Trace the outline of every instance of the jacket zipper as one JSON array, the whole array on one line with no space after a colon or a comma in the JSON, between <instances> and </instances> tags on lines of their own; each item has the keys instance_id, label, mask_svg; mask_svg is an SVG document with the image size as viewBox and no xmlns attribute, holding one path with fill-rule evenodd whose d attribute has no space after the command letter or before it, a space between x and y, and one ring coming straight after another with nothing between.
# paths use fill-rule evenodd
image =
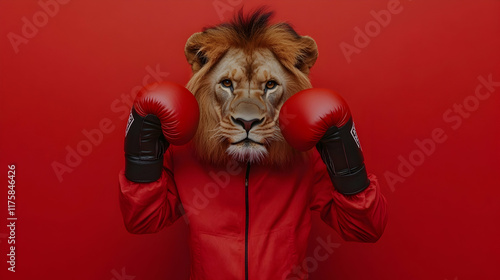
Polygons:
<instances>
[{"instance_id":1,"label":"jacket zipper","mask_svg":"<svg viewBox=\"0 0 500 280\"><path fill-rule=\"evenodd\" d=\"M245 208L246 213L245 222L245 280L248 280L248 250L248 243L249 223L249 189L248 191L249 183L250 162L248 162L247 165L245 180L245 202L246 210Z\"/></svg>"}]
</instances>

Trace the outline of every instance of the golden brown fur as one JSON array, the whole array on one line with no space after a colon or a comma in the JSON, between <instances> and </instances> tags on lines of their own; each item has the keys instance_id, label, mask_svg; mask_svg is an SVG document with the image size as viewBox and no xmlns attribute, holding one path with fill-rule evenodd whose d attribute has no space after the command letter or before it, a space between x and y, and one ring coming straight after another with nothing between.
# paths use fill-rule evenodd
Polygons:
<instances>
[{"instance_id":1,"label":"golden brown fur","mask_svg":"<svg viewBox=\"0 0 500 280\"><path fill-rule=\"evenodd\" d=\"M279 99L274 101L275 108L267 108L266 120L262 125L275 133L263 140L268 153L262 162L270 164L284 165L290 161L295 152L282 137L277 124L277 116L282 105L290 96L299 91L311 87L308 76L310 67L315 63L318 54L316 44L310 37L298 35L287 23L269 24L268 20L272 14L259 10L248 16L244 16L241 11L231 23L224 24L206 29L202 32L193 34L188 40L185 47L185 54L194 74L186 86L195 96L200 106L200 123L194 142L197 152L202 159L214 164L222 164L230 158L227 152L230 142L230 137L224 137L227 132L221 133L224 128L230 133L232 124L228 113L234 115L235 111L222 110L229 105L224 103L216 97L223 93L216 94L216 89L220 91L219 81L214 76L214 71L222 72L229 66L235 68L228 75L236 75L237 69L241 69L240 77L232 77L236 82L244 78L245 84L260 85L252 75L257 75L254 71L260 71L259 76L270 75L268 70L256 70L252 67L264 67L256 64L255 57L263 61L277 60L281 67L277 74L284 78L282 93ZM246 57L240 59L242 65L232 65L231 59L237 54ZM250 89L245 88L245 92L238 93L247 96ZM225 60L226 65L221 69L220 61Z\"/></svg>"}]
</instances>

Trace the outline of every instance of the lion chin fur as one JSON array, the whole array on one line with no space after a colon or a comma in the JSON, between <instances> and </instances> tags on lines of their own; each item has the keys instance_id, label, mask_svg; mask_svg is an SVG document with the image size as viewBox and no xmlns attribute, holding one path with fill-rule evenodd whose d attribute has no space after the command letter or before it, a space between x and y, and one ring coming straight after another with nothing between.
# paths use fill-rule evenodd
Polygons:
<instances>
[{"instance_id":1,"label":"lion chin fur","mask_svg":"<svg viewBox=\"0 0 500 280\"><path fill-rule=\"evenodd\" d=\"M262 8L247 15L240 11L231 22L212 27L206 28L201 32L193 34L188 40L185 47L185 55L191 66L193 74L186 87L195 95L200 107L200 123L193 142L197 154L202 160L214 165L225 164L232 159L242 162L256 162L264 164L283 166L290 164L299 153L295 150L285 141L277 124L276 114L276 133L262 145L247 142L243 145L234 145L225 137L220 135L221 110L214 93L213 81L210 74L219 61L232 49L239 49L248 54L260 49L269 49L286 71L287 79L287 85L279 105L274 110L279 113L282 104L292 95L311 86L308 76L309 70L315 62L318 55L316 43L310 37L298 35L290 25L286 23L269 24L269 20L273 13L264 11Z\"/></svg>"}]
</instances>

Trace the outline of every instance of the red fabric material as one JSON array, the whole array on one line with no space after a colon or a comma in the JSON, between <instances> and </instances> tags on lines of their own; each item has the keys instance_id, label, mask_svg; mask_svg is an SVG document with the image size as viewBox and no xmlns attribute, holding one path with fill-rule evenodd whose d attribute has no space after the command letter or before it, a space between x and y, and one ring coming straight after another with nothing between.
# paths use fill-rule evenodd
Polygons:
<instances>
[{"instance_id":1,"label":"red fabric material","mask_svg":"<svg viewBox=\"0 0 500 280\"><path fill-rule=\"evenodd\" d=\"M249 279L305 279L305 273L292 272L304 261L313 210L319 212L322 219L347 240L373 242L379 239L386 225L386 201L380 192L376 177L370 174L371 184L365 191L352 196L343 196L334 190L325 166L315 149L308 153L298 155L292 166L282 169L276 167L254 164L250 166L248 185L249 212L248 257ZM150 183L134 183L127 180L122 171L119 175L121 208L126 228L133 234L154 233L170 225L180 218L189 224L190 231L191 269L191 279L244 279L245 267L245 224L246 220L245 187L246 163L231 162L224 166L212 166L199 161L188 143L183 146L171 146L165 155L163 176L157 181Z\"/></svg>"}]
</instances>

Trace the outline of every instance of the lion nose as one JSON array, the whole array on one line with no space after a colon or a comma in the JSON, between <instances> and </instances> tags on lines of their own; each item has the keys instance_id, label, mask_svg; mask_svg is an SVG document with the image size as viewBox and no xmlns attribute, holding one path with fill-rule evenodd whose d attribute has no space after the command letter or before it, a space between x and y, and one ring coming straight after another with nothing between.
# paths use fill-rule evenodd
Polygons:
<instances>
[{"instance_id":1,"label":"lion nose","mask_svg":"<svg viewBox=\"0 0 500 280\"><path fill-rule=\"evenodd\" d=\"M257 119L247 120L240 118L235 119L232 117L231 117L234 123L239 125L243 127L247 133L251 130L251 128L263 122L264 120L264 118L260 119L261 120Z\"/></svg>"}]
</instances>

